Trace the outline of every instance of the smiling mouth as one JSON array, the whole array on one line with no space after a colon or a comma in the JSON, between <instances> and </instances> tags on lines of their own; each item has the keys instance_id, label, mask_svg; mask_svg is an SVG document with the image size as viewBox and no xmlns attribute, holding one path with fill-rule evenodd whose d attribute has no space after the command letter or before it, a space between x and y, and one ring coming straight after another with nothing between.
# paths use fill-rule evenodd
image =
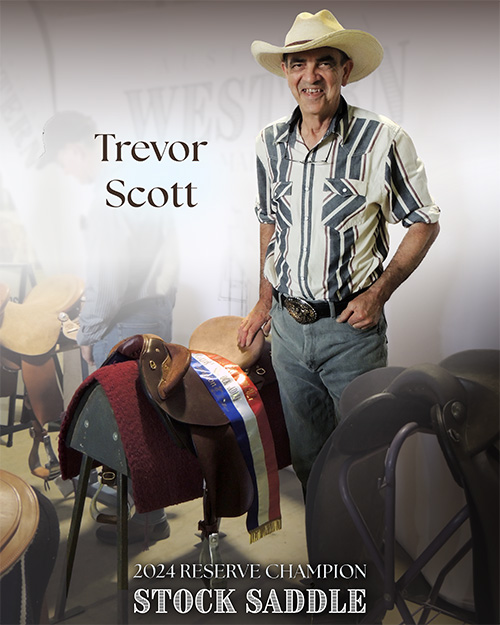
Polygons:
<instances>
[{"instance_id":1,"label":"smiling mouth","mask_svg":"<svg viewBox=\"0 0 500 625\"><path fill-rule=\"evenodd\" d=\"M323 90L319 88L304 88L300 91L303 93L311 96L318 95L324 92L323 91Z\"/></svg>"}]
</instances>

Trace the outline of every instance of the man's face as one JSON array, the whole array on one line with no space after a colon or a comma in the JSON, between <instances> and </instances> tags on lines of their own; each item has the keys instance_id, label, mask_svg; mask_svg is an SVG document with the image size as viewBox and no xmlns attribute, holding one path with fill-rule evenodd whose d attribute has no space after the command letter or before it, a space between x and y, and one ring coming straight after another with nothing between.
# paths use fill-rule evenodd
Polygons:
<instances>
[{"instance_id":1,"label":"man's face","mask_svg":"<svg viewBox=\"0 0 500 625\"><path fill-rule=\"evenodd\" d=\"M350 59L342 64L342 56L339 50L327 47L290 54L282 64L282 68L286 76L289 87L301 110L303 116L313 115L318 117L322 120L334 115L338 107L340 100L341 87L346 84L353 65Z\"/></svg>"}]
</instances>

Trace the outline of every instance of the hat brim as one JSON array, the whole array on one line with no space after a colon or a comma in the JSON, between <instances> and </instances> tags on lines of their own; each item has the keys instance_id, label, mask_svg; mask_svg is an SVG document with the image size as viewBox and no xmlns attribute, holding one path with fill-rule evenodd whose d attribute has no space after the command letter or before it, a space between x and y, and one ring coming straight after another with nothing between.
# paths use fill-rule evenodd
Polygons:
<instances>
[{"instance_id":1,"label":"hat brim","mask_svg":"<svg viewBox=\"0 0 500 625\"><path fill-rule=\"evenodd\" d=\"M261 66L277 76L286 77L281 66L283 55L325 47L330 47L340 49L353 60L353 67L347 83L355 82L371 74L381 64L384 54L383 48L375 37L363 31L344 29L303 43L281 47L257 40L252 43L251 50L254 57Z\"/></svg>"}]
</instances>

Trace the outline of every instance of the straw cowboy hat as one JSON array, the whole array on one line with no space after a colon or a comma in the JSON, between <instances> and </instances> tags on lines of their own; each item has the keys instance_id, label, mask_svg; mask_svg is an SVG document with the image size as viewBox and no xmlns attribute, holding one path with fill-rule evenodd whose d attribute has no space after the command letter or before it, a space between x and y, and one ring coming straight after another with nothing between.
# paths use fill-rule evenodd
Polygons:
<instances>
[{"instance_id":1,"label":"straw cowboy hat","mask_svg":"<svg viewBox=\"0 0 500 625\"><path fill-rule=\"evenodd\" d=\"M270 72L284 78L284 73L281 67L283 54L293 53L325 47L337 48L347 54L353 62L353 69L349 77L348 83L357 81L367 76L379 66L383 57L383 48L375 37L363 31L344 29L330 11L322 10L315 14L304 12L298 15L286 36L284 46L276 46L260 41L253 41L251 51L257 62Z\"/></svg>"}]
</instances>

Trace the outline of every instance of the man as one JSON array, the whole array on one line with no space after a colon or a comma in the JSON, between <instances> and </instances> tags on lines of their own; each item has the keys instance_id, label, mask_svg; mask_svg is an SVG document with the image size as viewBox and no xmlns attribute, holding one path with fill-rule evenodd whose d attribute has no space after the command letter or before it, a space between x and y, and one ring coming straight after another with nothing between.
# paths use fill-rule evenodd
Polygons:
<instances>
[{"instance_id":1,"label":"man","mask_svg":"<svg viewBox=\"0 0 500 625\"><path fill-rule=\"evenodd\" d=\"M116 343L134 333L156 333L166 340L171 338L177 264L176 242L172 234L172 224L165 218L166 212L147 208L137 209L126 205L119 209L113 209L106 205L104 195L107 181L112 175L101 168L99 142L95 140L96 129L93 120L75 111L64 111L57 114L48 121L44 129L45 152L41 159L42 165L51 160L58 163L65 172L83 184L94 184L95 192L91 207L84 221L83 227L87 250L85 304L80 315L80 328L77 338L83 357L89 365L100 366Z\"/></svg>"},{"instance_id":2,"label":"man","mask_svg":"<svg viewBox=\"0 0 500 625\"><path fill-rule=\"evenodd\" d=\"M386 326L383 307L396 289L418 267L439 232L439 210L428 193L424 169L408 136L400 127L385 117L348 105L341 95L341 88L370 74L382 62L383 50L377 39L365 32L344 29L329 11L323 10L315 14L299 13L281 48L256 40L252 45L253 56L267 70L286 79L298 106L292 114L266 127L257 139L258 195L256 213L260 222L261 278L258 302L239 327L239 345L249 345L258 329L267 326L272 317L272 353L290 439L293 465L305 491L312 464L338 421L338 401L345 386L364 371L387 365ZM408 230L389 265L382 267L389 251L387 224L401 222Z\"/></svg>"},{"instance_id":3,"label":"man","mask_svg":"<svg viewBox=\"0 0 500 625\"><path fill-rule=\"evenodd\" d=\"M104 195L107 179L114 177L101 169L99 146L94 137L96 129L93 121L79 112L65 111L57 114L48 121L44 129L45 152L40 163L57 162L65 172L84 184L95 184L94 198L83 225L87 251L85 285L85 300L79 318L80 326L77 336L83 358L90 365L100 367L113 347L120 341L132 335L146 333L157 335L170 342L172 334L172 316L175 299L177 271L177 253L173 228L164 211L144 208L140 210L127 206L115 210L106 205ZM151 541L168 538L169 528L164 510L156 510L147 515L136 514L129 524L128 536L131 543L142 541L146 538ZM96 535L103 542L116 543L116 527L103 525L97 529Z\"/></svg>"}]
</instances>

